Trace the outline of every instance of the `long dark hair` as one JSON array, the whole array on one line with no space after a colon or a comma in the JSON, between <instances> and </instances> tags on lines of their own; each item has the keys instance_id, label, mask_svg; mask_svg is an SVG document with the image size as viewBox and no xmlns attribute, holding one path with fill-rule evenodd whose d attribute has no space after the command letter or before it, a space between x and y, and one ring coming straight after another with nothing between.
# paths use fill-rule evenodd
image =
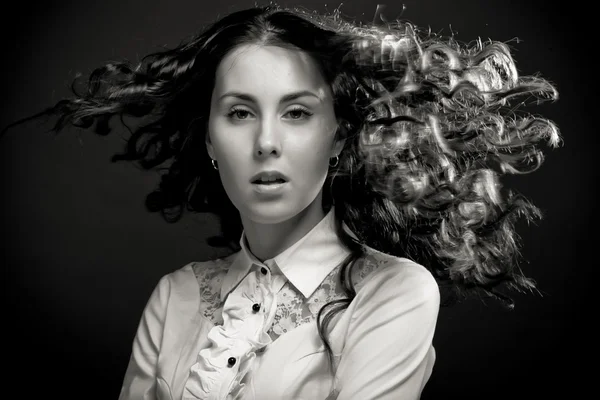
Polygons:
<instances>
[{"instance_id":1,"label":"long dark hair","mask_svg":"<svg viewBox=\"0 0 600 400\"><path fill-rule=\"evenodd\" d=\"M161 212L167 222L177 222L186 211L215 213L221 217L222 235L211 240L213 246L236 246L242 229L240 218L225 192L206 152L205 137L216 68L225 55L241 44L256 43L300 50L312 56L332 90L339 137L346 140L338 165L330 170L324 193L325 206L334 205L338 234L351 253L341 266L340 282L348 297L324 305L317 317L318 330L332 361L327 331L334 315L345 309L356 295L353 272L368 246L385 253L410 258L426 266L441 283L461 295L477 289L511 304L510 298L496 290L502 284L517 290L533 290L536 285L518 270L518 246L514 225L518 217L528 220L539 215L538 209L522 197L500 188L499 177L506 173L528 173L540 166L544 156L537 143L544 141L555 147L560 141L558 130L552 122L518 110L515 106L525 96L543 100L559 98L554 86L540 77L519 77L507 44L492 42L465 46L452 39L422 33L409 23L397 21L383 26L358 25L343 21L338 11L328 16L270 5L232 13L175 48L148 55L137 65L113 62L93 71L81 91L73 85L74 98L63 100L42 113L59 116L53 130L57 132L70 124L106 135L111 131L110 119L117 115L132 134L123 152L114 156L113 161L134 161L144 168L165 168L158 188L147 196L146 207L152 212ZM130 116L144 122L134 128L128 126ZM344 223L358 236L356 240L345 231Z\"/></svg>"}]
</instances>

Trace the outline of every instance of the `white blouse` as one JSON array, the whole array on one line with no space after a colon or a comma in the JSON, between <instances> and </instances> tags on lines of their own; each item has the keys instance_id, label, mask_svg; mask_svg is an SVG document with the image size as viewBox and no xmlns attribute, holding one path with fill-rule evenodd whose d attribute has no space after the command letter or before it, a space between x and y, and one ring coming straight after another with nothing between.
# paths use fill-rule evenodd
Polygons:
<instances>
[{"instance_id":1,"label":"white blouse","mask_svg":"<svg viewBox=\"0 0 600 400\"><path fill-rule=\"evenodd\" d=\"M339 313L329 326L328 335L334 355L334 363L332 367L317 330L316 318L319 309L329 301L345 297L338 283L339 264L349 253L341 244L335 232L333 208L323 220L295 244L271 260L261 262L250 253L242 234L240 251L228 257L212 261L191 263L161 278L144 310L133 345L119 400L151 399L162 400L251 400L321 400L418 399L432 371L436 355L432 344L439 308L439 288L431 273L415 262L381 253L370 248L355 268L353 279L356 289L356 296L345 311Z\"/></svg>"}]
</instances>

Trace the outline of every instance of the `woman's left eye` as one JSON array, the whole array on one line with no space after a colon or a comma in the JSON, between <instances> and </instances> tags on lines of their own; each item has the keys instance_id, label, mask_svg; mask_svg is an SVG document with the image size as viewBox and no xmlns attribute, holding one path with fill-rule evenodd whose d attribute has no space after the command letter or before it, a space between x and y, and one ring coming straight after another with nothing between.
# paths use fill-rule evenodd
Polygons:
<instances>
[{"instance_id":1,"label":"woman's left eye","mask_svg":"<svg viewBox=\"0 0 600 400\"><path fill-rule=\"evenodd\" d=\"M297 107L290 110L286 113L290 115L291 119L296 120L300 119L307 118L313 115L313 113L312 113L306 109L301 107Z\"/></svg>"}]
</instances>

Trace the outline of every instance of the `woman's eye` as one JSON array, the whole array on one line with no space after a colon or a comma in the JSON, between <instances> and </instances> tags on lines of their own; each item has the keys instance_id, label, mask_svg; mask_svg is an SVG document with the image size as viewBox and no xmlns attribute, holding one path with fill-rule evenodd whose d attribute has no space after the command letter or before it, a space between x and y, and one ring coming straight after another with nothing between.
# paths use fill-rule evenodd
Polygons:
<instances>
[{"instance_id":1,"label":"woman's eye","mask_svg":"<svg viewBox=\"0 0 600 400\"><path fill-rule=\"evenodd\" d=\"M306 109L302 108L296 108L289 110L286 114L289 118L293 120L297 120L304 119L309 117L314 114ZM253 115L250 111L243 109L233 108L227 115L230 119L243 120L247 119Z\"/></svg>"},{"instance_id":2,"label":"woman's eye","mask_svg":"<svg viewBox=\"0 0 600 400\"><path fill-rule=\"evenodd\" d=\"M242 109L233 109L228 113L228 117L230 118L234 117L237 119L241 119L241 120L245 119L249 116L250 112L246 110Z\"/></svg>"},{"instance_id":3,"label":"woman's eye","mask_svg":"<svg viewBox=\"0 0 600 400\"><path fill-rule=\"evenodd\" d=\"M291 119L300 119L309 117L313 114L307 110L303 108L295 108L287 112L290 115Z\"/></svg>"}]
</instances>

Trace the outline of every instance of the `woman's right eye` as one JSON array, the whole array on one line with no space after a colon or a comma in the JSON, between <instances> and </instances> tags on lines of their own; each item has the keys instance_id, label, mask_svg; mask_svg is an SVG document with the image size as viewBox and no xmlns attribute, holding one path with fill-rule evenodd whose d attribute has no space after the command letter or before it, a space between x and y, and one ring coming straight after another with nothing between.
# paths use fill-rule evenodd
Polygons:
<instances>
[{"instance_id":1,"label":"woman's right eye","mask_svg":"<svg viewBox=\"0 0 600 400\"><path fill-rule=\"evenodd\" d=\"M247 118L250 114L250 112L249 111L244 109L234 108L226 115L230 118L233 118L242 120L247 119Z\"/></svg>"}]
</instances>

